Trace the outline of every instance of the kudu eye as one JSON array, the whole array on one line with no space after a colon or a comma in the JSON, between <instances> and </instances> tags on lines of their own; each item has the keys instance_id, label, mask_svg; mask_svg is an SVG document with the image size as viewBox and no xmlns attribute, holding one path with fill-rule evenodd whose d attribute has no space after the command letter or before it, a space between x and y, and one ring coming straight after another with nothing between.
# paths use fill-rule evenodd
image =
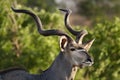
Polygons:
<instances>
[{"instance_id":1,"label":"kudu eye","mask_svg":"<svg viewBox=\"0 0 120 80\"><path fill-rule=\"evenodd\" d=\"M77 50L74 48L69 49L72 51L73 51Z\"/></svg>"}]
</instances>

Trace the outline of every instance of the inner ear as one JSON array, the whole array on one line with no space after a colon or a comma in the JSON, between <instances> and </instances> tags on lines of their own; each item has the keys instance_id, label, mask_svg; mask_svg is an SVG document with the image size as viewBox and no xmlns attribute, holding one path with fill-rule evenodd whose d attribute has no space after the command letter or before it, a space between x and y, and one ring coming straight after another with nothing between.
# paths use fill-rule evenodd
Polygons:
<instances>
[{"instance_id":1,"label":"inner ear","mask_svg":"<svg viewBox=\"0 0 120 80\"><path fill-rule=\"evenodd\" d=\"M61 51L65 51L64 50L68 43L68 41L67 37L63 36L60 38L60 45Z\"/></svg>"}]
</instances>

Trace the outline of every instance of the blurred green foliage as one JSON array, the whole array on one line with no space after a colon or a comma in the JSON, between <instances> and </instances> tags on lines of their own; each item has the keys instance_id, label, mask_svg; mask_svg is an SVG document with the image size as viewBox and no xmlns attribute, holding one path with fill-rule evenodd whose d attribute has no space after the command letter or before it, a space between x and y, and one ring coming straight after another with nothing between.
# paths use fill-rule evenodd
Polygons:
<instances>
[{"instance_id":1,"label":"blurred green foliage","mask_svg":"<svg viewBox=\"0 0 120 80\"><path fill-rule=\"evenodd\" d=\"M44 10L49 11L53 12L56 8L55 7L56 5L55 0L35 0L37 1L31 0L17 0L17 3L24 5L28 7L35 8L33 7L37 7L39 9L46 9Z\"/></svg>"},{"instance_id":2,"label":"blurred green foliage","mask_svg":"<svg viewBox=\"0 0 120 80\"><path fill-rule=\"evenodd\" d=\"M78 75L77 73L77 78L76 80L80 79L83 80L119 80L120 78L120 34L119 36L120 32L120 18L115 17L114 21L108 21L104 20L101 22L95 25L92 29L91 31L88 27L89 35L88 34L87 39L88 41L91 37L96 39L95 40L95 41L91 49L90 48L90 53L93 57L94 58L94 62L93 66L85 69L79 70Z\"/></svg>"},{"instance_id":3,"label":"blurred green foliage","mask_svg":"<svg viewBox=\"0 0 120 80\"><path fill-rule=\"evenodd\" d=\"M33 20L30 16L24 14L20 14L14 13L11 9L11 5L14 3L15 8L23 8L28 9L33 11L40 17L42 22L45 29L55 29L64 30L63 17L64 16L59 13L61 12L56 11L53 13L48 12L42 8L39 12L39 9L35 8L27 8L20 5L22 4L17 4L12 0L5 0L7 1L1 0L0 3L0 69L3 69L14 66L21 66L26 68L32 73L37 73L40 69L44 70L48 68L51 64L55 57L59 52L59 44L58 37L54 36L48 37L41 36L38 32L35 24ZM86 39L87 40L94 38L96 38L96 39L93 45L90 50L90 55L92 55L94 59L94 65L88 68L80 69L77 74L76 79L76 80L80 79L81 80L119 80L120 78L120 51L120 18L116 18L112 21L109 21L103 20L99 23L95 25L91 28L93 29L88 28L89 34Z\"/></svg>"},{"instance_id":4,"label":"blurred green foliage","mask_svg":"<svg viewBox=\"0 0 120 80\"><path fill-rule=\"evenodd\" d=\"M57 37L46 37L42 36L38 33L37 28L33 20L30 16L24 14L20 14L14 13L11 9L12 2L11 4L9 0L4 1L5 0L3 0L1 1L0 2L0 14L1 12L0 19L0 57L0 69L6 68L12 66L21 66L25 67L31 71L32 72L38 71L40 69L45 70L50 64L56 55L57 53L58 55L59 46ZM44 11L46 10L41 9L40 12L35 8L34 10L37 15L40 16L41 19L43 23L43 25L45 29L49 29L53 28L55 29L60 27L61 29L62 30L63 30L61 26L62 26L63 22L60 14L59 15L57 11L55 13L51 13ZM23 7L19 4L14 3L16 4L13 5L17 7L15 8L21 8ZM25 8L30 10L32 10L29 8ZM60 23L61 21L62 21L62 23Z\"/></svg>"},{"instance_id":5,"label":"blurred green foliage","mask_svg":"<svg viewBox=\"0 0 120 80\"><path fill-rule=\"evenodd\" d=\"M93 66L88 68L84 69L78 71L77 78L76 80L80 79L83 80L119 80L120 78L120 66L119 68L120 64L120 34L119 36L120 32L120 18L115 17L114 21L110 21L104 20L99 23L98 23L90 30L88 27L89 31L88 29L89 33L89 35L88 35L86 40L89 40L91 37L96 39L95 40L95 41L92 46L90 50L90 54L92 55L94 59L94 63Z\"/></svg>"},{"instance_id":6,"label":"blurred green foliage","mask_svg":"<svg viewBox=\"0 0 120 80\"><path fill-rule=\"evenodd\" d=\"M96 38L95 42L91 49L91 52L94 58L95 63L92 67L92 68L87 69L85 75L90 77L91 79L92 80L119 80L120 78L120 66L119 68L120 64L120 34L119 36L120 32L120 18L115 18L114 21L108 21L104 20L100 23L96 24L92 30L90 32L91 35L89 35L94 37L92 38Z\"/></svg>"},{"instance_id":7,"label":"blurred green foliage","mask_svg":"<svg viewBox=\"0 0 120 80\"><path fill-rule=\"evenodd\" d=\"M95 20L92 22L94 23L94 21L99 21L98 22L102 19L100 18L105 19L113 19L115 15L116 16L120 16L120 0L78 0L77 6L78 8L79 13L80 13L85 16L86 16L92 20Z\"/></svg>"}]
</instances>

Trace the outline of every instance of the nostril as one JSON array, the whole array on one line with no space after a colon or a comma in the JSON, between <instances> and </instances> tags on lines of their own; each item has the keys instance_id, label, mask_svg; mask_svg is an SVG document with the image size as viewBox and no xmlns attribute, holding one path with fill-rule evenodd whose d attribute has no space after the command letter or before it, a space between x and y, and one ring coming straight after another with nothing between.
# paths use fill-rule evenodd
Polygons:
<instances>
[{"instance_id":1,"label":"nostril","mask_svg":"<svg viewBox=\"0 0 120 80\"><path fill-rule=\"evenodd\" d=\"M89 58L88 57L87 62L94 62Z\"/></svg>"}]
</instances>

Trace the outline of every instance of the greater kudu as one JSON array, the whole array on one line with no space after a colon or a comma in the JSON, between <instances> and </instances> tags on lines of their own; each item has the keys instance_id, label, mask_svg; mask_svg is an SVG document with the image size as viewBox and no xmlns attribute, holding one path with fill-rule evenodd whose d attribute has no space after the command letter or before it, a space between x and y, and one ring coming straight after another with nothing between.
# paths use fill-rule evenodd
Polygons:
<instances>
[{"instance_id":1,"label":"greater kudu","mask_svg":"<svg viewBox=\"0 0 120 80\"><path fill-rule=\"evenodd\" d=\"M24 13L30 15L35 20L38 30L41 35L46 36L56 35L61 36L60 41L60 49L61 49L59 54L53 62L51 66L46 70L44 71L40 74L30 74L26 71L22 69L17 68L5 70L5 71L0 72L0 80L73 80L76 72L75 68L76 69L78 67L91 66L93 63L93 61L88 53L88 51L92 44L94 40L92 40L86 43L82 43L83 38L87 33L88 32L84 30L80 31L76 31L72 30L70 24L68 23L68 19L70 12L69 14L69 10L59 9L66 12L65 20L65 24L67 28L72 34L76 36L76 40L74 40L65 33L59 30L44 30L42 29L42 25L41 21L38 16L33 13L33 12L26 10L20 9L16 9L12 8L13 11L17 13Z\"/></svg>"}]
</instances>

